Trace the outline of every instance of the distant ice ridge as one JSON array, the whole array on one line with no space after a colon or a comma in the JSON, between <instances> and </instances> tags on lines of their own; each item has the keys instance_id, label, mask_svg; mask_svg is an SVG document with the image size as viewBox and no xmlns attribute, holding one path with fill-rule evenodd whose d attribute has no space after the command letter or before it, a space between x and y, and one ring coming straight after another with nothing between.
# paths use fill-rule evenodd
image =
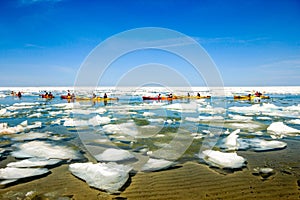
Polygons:
<instances>
[{"instance_id":1,"label":"distant ice ridge","mask_svg":"<svg viewBox=\"0 0 300 200\"><path fill-rule=\"evenodd\" d=\"M108 163L99 163L95 164L88 162L90 163L77 163L71 164L69 165L69 169L73 175L77 176L79 178L84 180L91 186L99 189L104 190L110 193L117 193L122 186L126 183L129 177L129 173L132 169L132 167L124 165L118 164L112 162Z\"/></svg>"},{"instance_id":2,"label":"distant ice ridge","mask_svg":"<svg viewBox=\"0 0 300 200\"><path fill-rule=\"evenodd\" d=\"M93 90L99 93L103 92L107 92L111 95L112 94L132 94L133 88L131 87L114 87L116 86L108 87L98 87L78 88L74 87L0 87L0 92L15 91L20 91L25 92L26 95L29 95L33 93L40 93L44 91L55 91L60 93L64 93L68 90L72 91L76 90L76 92L81 92L77 89L81 89L84 93L85 90L89 91ZM252 86L250 87L224 87L224 92L226 96L232 96L236 94L243 94L243 95L255 92L255 91L259 91L263 93L272 94L283 94L300 95L300 86L281 86L271 87L273 86L263 87ZM180 95L186 95L189 91L191 95L195 95L198 91L203 95L210 95L209 87L170 87L167 89L163 87L150 87L134 88L134 93L134 94L139 96L146 95L146 96L153 95L160 93L169 93L171 90L173 94ZM217 88L218 90L221 88Z\"/></svg>"}]
</instances>

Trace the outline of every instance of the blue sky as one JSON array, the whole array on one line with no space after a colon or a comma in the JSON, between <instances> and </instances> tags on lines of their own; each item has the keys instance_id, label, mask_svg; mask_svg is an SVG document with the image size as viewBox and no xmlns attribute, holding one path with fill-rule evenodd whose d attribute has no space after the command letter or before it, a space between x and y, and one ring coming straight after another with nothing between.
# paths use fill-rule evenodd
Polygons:
<instances>
[{"instance_id":1,"label":"blue sky","mask_svg":"<svg viewBox=\"0 0 300 200\"><path fill-rule=\"evenodd\" d=\"M202 45L217 65L226 86L245 86L300 85L300 2L296 0L253 0L245 1L230 0L226 1L218 0L197 0L193 1L171 0L130 0L97 1L63 0L11 0L0 2L0 86L66 86L73 85L77 72L85 58L99 43L115 34L134 28L145 27L162 27L175 30L192 37ZM197 81L193 75L185 74L186 78L191 80L191 85L199 85L204 84L202 80ZM175 69L181 73L186 72L186 67L183 62L178 61ZM111 77L105 79L104 85L114 84L114 76L113 71ZM161 56L161 59L171 59L167 56ZM114 73L118 72L117 66Z\"/></svg>"}]
</instances>

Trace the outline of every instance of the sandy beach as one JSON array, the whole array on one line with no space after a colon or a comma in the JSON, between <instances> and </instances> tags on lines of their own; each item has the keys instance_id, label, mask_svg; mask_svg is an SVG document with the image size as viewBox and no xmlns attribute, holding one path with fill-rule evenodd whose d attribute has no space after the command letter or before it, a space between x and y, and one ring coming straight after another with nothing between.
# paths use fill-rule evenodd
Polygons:
<instances>
[{"instance_id":1,"label":"sandy beach","mask_svg":"<svg viewBox=\"0 0 300 200\"><path fill-rule=\"evenodd\" d=\"M51 169L51 174L36 180L0 189L0 195L1 199L75 199L79 200L84 199L268 199L272 200L277 199L300 199L300 187L299 183L300 177L300 172L299 167L300 159L296 150L300 142L288 141L288 148L280 151L262 152L239 151L239 155L247 157L247 167L235 172L228 172L215 168L211 168L205 164L193 162L187 162L182 165L178 164L172 169L156 172L139 172L136 174L131 174L131 177L123 188L120 194L110 194L90 187L83 181L72 175L68 170L68 165L63 165L59 167ZM271 167L276 173L265 179L258 175L253 174L255 167Z\"/></svg>"}]
</instances>

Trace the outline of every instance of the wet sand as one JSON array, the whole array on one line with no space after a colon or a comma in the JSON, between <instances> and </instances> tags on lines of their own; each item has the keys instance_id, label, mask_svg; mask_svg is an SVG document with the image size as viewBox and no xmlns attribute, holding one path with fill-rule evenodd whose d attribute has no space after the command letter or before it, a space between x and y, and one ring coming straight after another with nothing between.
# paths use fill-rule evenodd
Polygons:
<instances>
[{"instance_id":1,"label":"wet sand","mask_svg":"<svg viewBox=\"0 0 300 200\"><path fill-rule=\"evenodd\" d=\"M247 158L248 162L247 167L238 171L226 173L220 170L212 168L204 164L193 162L188 162L182 165L178 165L172 169L158 172L144 173L140 172L132 176L121 193L112 195L90 187L83 181L73 176L68 170L68 165L63 165L59 167L51 169L52 173L45 177L28 182L0 189L0 199L25 199L26 192L35 191L26 199L56 199L60 198L65 199L131 199L196 199L251 199L300 199L300 158L296 150L300 142L288 141L288 146L285 150L266 152L247 152L240 151L238 154ZM270 167L275 170L275 174L265 179L252 173L255 167Z\"/></svg>"}]
</instances>

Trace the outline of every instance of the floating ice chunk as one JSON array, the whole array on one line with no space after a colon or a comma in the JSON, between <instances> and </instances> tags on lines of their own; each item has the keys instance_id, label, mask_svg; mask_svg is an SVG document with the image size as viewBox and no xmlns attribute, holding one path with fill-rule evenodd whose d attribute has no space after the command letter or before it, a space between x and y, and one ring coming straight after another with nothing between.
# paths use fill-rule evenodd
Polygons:
<instances>
[{"instance_id":1,"label":"floating ice chunk","mask_svg":"<svg viewBox=\"0 0 300 200\"><path fill-rule=\"evenodd\" d=\"M152 112L145 112L142 114L145 118L146 117L154 116L156 114Z\"/></svg>"},{"instance_id":2,"label":"floating ice chunk","mask_svg":"<svg viewBox=\"0 0 300 200\"><path fill-rule=\"evenodd\" d=\"M239 122L233 123L225 123L224 126L229 128L238 129L253 131L257 129L261 129L265 126L264 125L257 122L251 121L246 121L248 122L243 122L237 123Z\"/></svg>"},{"instance_id":3,"label":"floating ice chunk","mask_svg":"<svg viewBox=\"0 0 300 200\"><path fill-rule=\"evenodd\" d=\"M96 155L95 158L99 161L111 161L115 162L119 161L128 160L134 158L134 155L133 155L128 151L120 149L110 148L108 149L107 149L101 154Z\"/></svg>"},{"instance_id":4,"label":"floating ice chunk","mask_svg":"<svg viewBox=\"0 0 300 200\"><path fill-rule=\"evenodd\" d=\"M28 130L41 127L42 126L41 122L36 122L31 125L28 125L27 119L26 121L24 121L18 125L14 127L8 127L7 123L4 123L0 124L0 135L3 134L12 134L22 132L26 130Z\"/></svg>"},{"instance_id":5,"label":"floating ice chunk","mask_svg":"<svg viewBox=\"0 0 300 200\"><path fill-rule=\"evenodd\" d=\"M39 139L47 139L49 137L48 133L44 133L32 132L28 132L30 133L19 134L16 136L12 138L12 140L17 141L25 141Z\"/></svg>"},{"instance_id":6,"label":"floating ice chunk","mask_svg":"<svg viewBox=\"0 0 300 200\"><path fill-rule=\"evenodd\" d=\"M216 114L225 113L226 111L226 109L221 107L213 107L210 105L208 105L204 108L198 108L198 111L204 113L212 114Z\"/></svg>"},{"instance_id":7,"label":"floating ice chunk","mask_svg":"<svg viewBox=\"0 0 300 200\"><path fill-rule=\"evenodd\" d=\"M238 156L236 152L232 153L225 153L218 151L210 150L206 150L202 152L199 157L201 158L207 163L212 166L222 168L233 168L231 169L241 168L245 165L246 159L240 156Z\"/></svg>"},{"instance_id":8,"label":"floating ice chunk","mask_svg":"<svg viewBox=\"0 0 300 200\"><path fill-rule=\"evenodd\" d=\"M29 115L28 118L40 118L42 115L42 113L36 113Z\"/></svg>"},{"instance_id":9,"label":"floating ice chunk","mask_svg":"<svg viewBox=\"0 0 300 200\"><path fill-rule=\"evenodd\" d=\"M199 118L191 117L186 117L185 120L188 121L195 122L199 122Z\"/></svg>"},{"instance_id":10,"label":"floating ice chunk","mask_svg":"<svg viewBox=\"0 0 300 200\"><path fill-rule=\"evenodd\" d=\"M237 150L239 146L239 144L237 140L238 136L237 134L240 133L240 129L238 129L234 131L229 135L227 136L225 140L225 144L229 150Z\"/></svg>"},{"instance_id":11,"label":"floating ice chunk","mask_svg":"<svg viewBox=\"0 0 300 200\"><path fill-rule=\"evenodd\" d=\"M103 114L108 111L104 108L101 108L101 107L97 109L93 112L96 113Z\"/></svg>"},{"instance_id":12,"label":"floating ice chunk","mask_svg":"<svg viewBox=\"0 0 300 200\"><path fill-rule=\"evenodd\" d=\"M7 180L14 179L12 180L18 179L30 177L36 176L48 173L49 171L48 169L44 168L21 168L8 167L0 169L0 179L9 179Z\"/></svg>"},{"instance_id":13,"label":"floating ice chunk","mask_svg":"<svg viewBox=\"0 0 300 200\"><path fill-rule=\"evenodd\" d=\"M7 111L7 109L3 108L4 109L0 109L0 116L5 114Z\"/></svg>"},{"instance_id":14,"label":"floating ice chunk","mask_svg":"<svg viewBox=\"0 0 300 200\"><path fill-rule=\"evenodd\" d=\"M228 116L234 120L245 121L249 121L253 119L252 117L246 116L236 115L228 114Z\"/></svg>"},{"instance_id":15,"label":"floating ice chunk","mask_svg":"<svg viewBox=\"0 0 300 200\"><path fill-rule=\"evenodd\" d=\"M40 103L38 102L22 102L20 103L14 103L13 106L21 107L26 106L28 107L40 105Z\"/></svg>"},{"instance_id":16,"label":"floating ice chunk","mask_svg":"<svg viewBox=\"0 0 300 200\"><path fill-rule=\"evenodd\" d=\"M79 178L84 180L91 186L99 189L104 190L110 193L115 193L125 184L129 177L129 172L131 171L132 167L124 165L120 165L115 163L110 162L112 163L99 163L95 164L89 163L77 163L71 164L69 165L69 169L73 175L77 176Z\"/></svg>"},{"instance_id":17,"label":"floating ice chunk","mask_svg":"<svg viewBox=\"0 0 300 200\"><path fill-rule=\"evenodd\" d=\"M252 139L248 139L248 143L249 143L251 148L256 151L265 151L278 149L282 149L286 147L288 145L284 142L280 141L269 141L256 138Z\"/></svg>"},{"instance_id":18,"label":"floating ice chunk","mask_svg":"<svg viewBox=\"0 0 300 200\"><path fill-rule=\"evenodd\" d=\"M300 119L295 119L291 120L288 120L287 123L294 124L300 124Z\"/></svg>"},{"instance_id":19,"label":"floating ice chunk","mask_svg":"<svg viewBox=\"0 0 300 200\"><path fill-rule=\"evenodd\" d=\"M155 119L148 119L149 122L158 123L164 123L165 120L161 118L157 118Z\"/></svg>"},{"instance_id":20,"label":"floating ice chunk","mask_svg":"<svg viewBox=\"0 0 300 200\"><path fill-rule=\"evenodd\" d=\"M195 102L193 103L188 104L178 103L172 104L164 106L166 109L175 110L179 112L192 112L192 113L197 111L198 106Z\"/></svg>"},{"instance_id":21,"label":"floating ice chunk","mask_svg":"<svg viewBox=\"0 0 300 200\"><path fill-rule=\"evenodd\" d=\"M94 116L96 117L91 118L88 122L90 124L94 126L96 126L110 123L111 119L108 117L102 117L98 115Z\"/></svg>"},{"instance_id":22,"label":"floating ice chunk","mask_svg":"<svg viewBox=\"0 0 300 200\"><path fill-rule=\"evenodd\" d=\"M199 116L199 118L198 116L199 120L204 121L221 121L225 119L221 116Z\"/></svg>"},{"instance_id":23,"label":"floating ice chunk","mask_svg":"<svg viewBox=\"0 0 300 200\"><path fill-rule=\"evenodd\" d=\"M88 121L82 120L66 119L63 125L68 127L83 126L89 126L89 125Z\"/></svg>"},{"instance_id":24,"label":"floating ice chunk","mask_svg":"<svg viewBox=\"0 0 300 200\"><path fill-rule=\"evenodd\" d=\"M292 136L300 133L300 130L290 127L286 125L282 122L273 122L267 129L267 130L271 135L272 136L276 138L277 137L281 138L285 135L289 135Z\"/></svg>"},{"instance_id":25,"label":"floating ice chunk","mask_svg":"<svg viewBox=\"0 0 300 200\"><path fill-rule=\"evenodd\" d=\"M262 120L272 120L272 118L271 117L261 116L262 117L257 117L257 119Z\"/></svg>"},{"instance_id":26,"label":"floating ice chunk","mask_svg":"<svg viewBox=\"0 0 300 200\"><path fill-rule=\"evenodd\" d=\"M136 136L138 135L138 131L137 127L134 122L128 121L130 122L119 124L110 124L103 126L103 130L108 133L113 134L124 134L132 136Z\"/></svg>"},{"instance_id":27,"label":"floating ice chunk","mask_svg":"<svg viewBox=\"0 0 300 200\"><path fill-rule=\"evenodd\" d=\"M61 119L57 119L53 121L51 121L51 124L55 125L56 124L60 125L61 123Z\"/></svg>"},{"instance_id":28,"label":"floating ice chunk","mask_svg":"<svg viewBox=\"0 0 300 200\"><path fill-rule=\"evenodd\" d=\"M296 105L285 107L284 106L283 110L292 111L296 111L300 112L300 105L299 103L296 107Z\"/></svg>"},{"instance_id":29,"label":"floating ice chunk","mask_svg":"<svg viewBox=\"0 0 300 200\"><path fill-rule=\"evenodd\" d=\"M25 168L30 167L40 167L53 165L57 164L62 161L59 159L54 159L36 158L31 158L23 160L16 162L12 162L8 164L7 163L7 167Z\"/></svg>"},{"instance_id":30,"label":"floating ice chunk","mask_svg":"<svg viewBox=\"0 0 300 200\"><path fill-rule=\"evenodd\" d=\"M76 159L80 158L76 151L71 148L62 146L52 145L46 142L42 141L33 141L29 142L17 145L17 146L19 150L18 151L14 151L12 152L12 156L19 158L24 158L37 157L50 159L51 158L64 159L62 160L69 159Z\"/></svg>"},{"instance_id":31,"label":"floating ice chunk","mask_svg":"<svg viewBox=\"0 0 300 200\"><path fill-rule=\"evenodd\" d=\"M61 114L63 114L63 112L61 111L53 111L49 112L49 115L54 116Z\"/></svg>"},{"instance_id":32,"label":"floating ice chunk","mask_svg":"<svg viewBox=\"0 0 300 200\"><path fill-rule=\"evenodd\" d=\"M162 159L156 159L150 158L147 162L142 168L141 170L144 171L157 171L159 170L166 169L174 165L174 162Z\"/></svg>"},{"instance_id":33,"label":"floating ice chunk","mask_svg":"<svg viewBox=\"0 0 300 200\"><path fill-rule=\"evenodd\" d=\"M28 125L26 128L26 130L29 130L42 127L42 122L34 122L32 125Z\"/></svg>"}]
</instances>

